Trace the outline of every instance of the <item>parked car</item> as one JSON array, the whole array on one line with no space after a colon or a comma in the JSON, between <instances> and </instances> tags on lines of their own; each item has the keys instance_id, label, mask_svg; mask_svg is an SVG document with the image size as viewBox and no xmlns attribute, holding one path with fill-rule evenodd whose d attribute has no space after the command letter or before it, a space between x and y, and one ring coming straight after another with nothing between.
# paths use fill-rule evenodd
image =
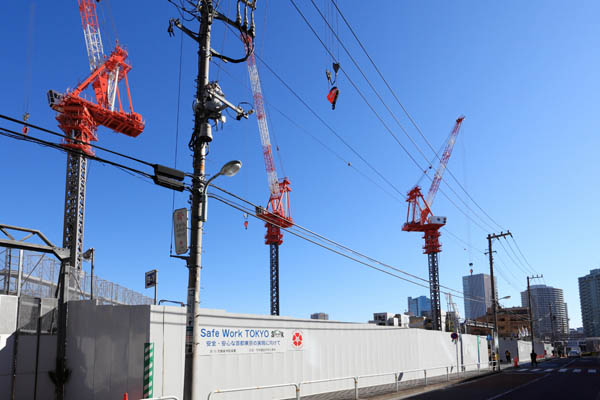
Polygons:
<instances>
[{"instance_id":1,"label":"parked car","mask_svg":"<svg viewBox=\"0 0 600 400\"><path fill-rule=\"evenodd\" d=\"M568 358L580 358L581 356L581 355L580 351L576 350L570 350L568 353Z\"/></svg>"}]
</instances>

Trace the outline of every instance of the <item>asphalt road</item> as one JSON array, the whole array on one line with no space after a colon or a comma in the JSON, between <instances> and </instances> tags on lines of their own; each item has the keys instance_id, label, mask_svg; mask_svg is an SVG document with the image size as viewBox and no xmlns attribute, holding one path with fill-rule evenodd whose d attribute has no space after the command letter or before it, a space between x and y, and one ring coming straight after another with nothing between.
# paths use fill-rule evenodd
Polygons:
<instances>
[{"instance_id":1,"label":"asphalt road","mask_svg":"<svg viewBox=\"0 0 600 400\"><path fill-rule=\"evenodd\" d=\"M576 359L554 359L539 363L537 367L533 367L529 364L524 364L515 369L511 368L489 376L411 397L409 399L422 400L447 400L451 399L470 400L533 400L537 399L600 400L600 357L585 357Z\"/></svg>"}]
</instances>

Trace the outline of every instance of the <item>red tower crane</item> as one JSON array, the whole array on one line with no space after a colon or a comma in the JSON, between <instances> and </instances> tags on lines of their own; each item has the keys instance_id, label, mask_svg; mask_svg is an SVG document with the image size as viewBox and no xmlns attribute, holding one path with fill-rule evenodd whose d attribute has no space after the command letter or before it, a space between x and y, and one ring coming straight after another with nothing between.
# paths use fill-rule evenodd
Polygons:
<instances>
[{"instance_id":1,"label":"red tower crane","mask_svg":"<svg viewBox=\"0 0 600 400\"><path fill-rule=\"evenodd\" d=\"M254 53L250 52L247 62L260 136L270 192L270 196L266 208L257 207L257 216L264 221L267 232L265 236L265 244L270 245L270 287L271 315L280 315L279 292L279 247L283 242L283 236L281 229L293 226L289 201L290 181L286 176L281 181L278 179L270 143L270 139L260 81ZM243 40L248 50L253 48L252 37L244 35Z\"/></svg>"},{"instance_id":2,"label":"red tower crane","mask_svg":"<svg viewBox=\"0 0 600 400\"><path fill-rule=\"evenodd\" d=\"M96 133L99 126L104 126L118 133L136 137L143 131L144 125L141 115L134 112L127 77L131 67L126 61L129 53L117 44L114 50L108 57L105 56L98 23L95 0L78 0L79 7L91 74L73 90L62 94L52 90L48 91L48 100L51 108L58 112L57 119L59 126L67 137L62 144L65 148L69 149L67 160L63 246L71 250L70 268L81 269L82 260L86 178L87 172L87 159L84 155L94 155L89 142L97 141ZM124 110L119 84L123 80L125 84L129 112ZM96 102L84 98L81 93L89 87L93 89ZM119 106L115 110L115 101Z\"/></svg>"},{"instance_id":3,"label":"red tower crane","mask_svg":"<svg viewBox=\"0 0 600 400\"><path fill-rule=\"evenodd\" d=\"M444 150L426 199L422 195L420 186L415 186L408 194L407 199L408 205L407 220L402 229L403 231L416 232L423 232L425 241L424 250L424 254L428 254L430 293L432 314L432 324L434 330L441 330L442 326L441 321L441 310L439 284L438 254L441 250L441 245L439 241L440 234L439 229L446 224L446 217L434 216L431 210L432 205L451 154L462 123L465 117L461 115L457 120Z\"/></svg>"}]
</instances>

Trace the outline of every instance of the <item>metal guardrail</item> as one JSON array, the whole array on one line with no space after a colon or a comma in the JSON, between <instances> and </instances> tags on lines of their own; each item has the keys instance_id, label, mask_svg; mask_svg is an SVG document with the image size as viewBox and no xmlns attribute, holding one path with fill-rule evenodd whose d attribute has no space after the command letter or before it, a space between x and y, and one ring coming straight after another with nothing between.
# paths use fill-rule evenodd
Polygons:
<instances>
[{"instance_id":1,"label":"metal guardrail","mask_svg":"<svg viewBox=\"0 0 600 400\"><path fill-rule=\"evenodd\" d=\"M208 395L207 400L210 400L213 395L219 394L257 390L287 387L295 387L295 400L301 400L301 388L305 385L329 382L348 380L354 381L354 399L359 400L359 379L387 376L394 376L395 387L395 391L399 392L399 383L405 373L423 372L424 385L427 385L427 371L437 370L442 369L446 369L446 381L450 381L450 374L459 376L468 372L474 372L475 369L468 371L466 367L473 366L477 366L477 374L481 373L483 364L487 366L483 370L495 370L496 360L485 363L462 364L459 368L455 365L432 367L374 374L340 377L291 383L250 387L218 390L211 391ZM457 371L453 372L454 368Z\"/></svg>"}]
</instances>

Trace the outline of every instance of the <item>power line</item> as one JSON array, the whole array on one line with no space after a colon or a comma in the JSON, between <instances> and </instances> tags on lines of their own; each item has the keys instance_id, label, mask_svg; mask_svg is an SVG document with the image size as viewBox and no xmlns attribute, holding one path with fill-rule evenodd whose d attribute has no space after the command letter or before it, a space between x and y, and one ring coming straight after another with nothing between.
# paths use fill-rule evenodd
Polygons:
<instances>
[{"instance_id":1,"label":"power line","mask_svg":"<svg viewBox=\"0 0 600 400\"><path fill-rule=\"evenodd\" d=\"M4 115L0 114L0 118L35 129L40 131L78 143L88 145L96 149L104 151L127 159L153 167L155 165L148 162L125 154L96 145L89 143L84 142L78 139L67 136L58 132L54 131L20 120Z\"/></svg>"},{"instance_id":2,"label":"power line","mask_svg":"<svg viewBox=\"0 0 600 400\"><path fill-rule=\"evenodd\" d=\"M512 235L511 237L518 251L521 255L529 267L535 272L534 268L531 265L528 261L527 259L521 250L519 246L517 241L516 240Z\"/></svg>"},{"instance_id":3,"label":"power line","mask_svg":"<svg viewBox=\"0 0 600 400\"><path fill-rule=\"evenodd\" d=\"M58 144L30 136L2 127L0 127L0 135L1 135L15 139L29 142L56 149L66 153L71 152L78 153L77 151L69 150ZM121 169L138 175L147 178L152 179L153 175L149 174L145 172L116 162L79 152L83 157L116 167Z\"/></svg>"},{"instance_id":4,"label":"power line","mask_svg":"<svg viewBox=\"0 0 600 400\"><path fill-rule=\"evenodd\" d=\"M373 269L425 288L429 286L403 277L358 259L303 235L291 229L287 229L282 226L279 226L293 235L301 238L321 247ZM429 282L427 280L372 258L323 236L299 225L295 224L293 228L298 228L312 235L317 238L332 244L357 256L363 257L372 262L378 263L384 267L425 282ZM71 151L57 144L37 138L24 135L24 134L0 127L0 134L12 138L38 144L65 152ZM146 178L153 178L150 174L118 163L95 156L91 156L83 154L84 157L110 165L139 175ZM237 205L212 193L211 196L222 202L227 204L241 211L258 218L253 209ZM250 202L219 187L212 185L217 189L235 198L253 206L255 211L257 206ZM468 299L474 301L484 302L484 300L454 294L455 297ZM440 287L464 295L464 293L446 286L440 285ZM442 293L450 294L451 293L442 291Z\"/></svg>"},{"instance_id":5,"label":"power line","mask_svg":"<svg viewBox=\"0 0 600 400\"><path fill-rule=\"evenodd\" d=\"M342 18L352 34L378 74L389 90L394 98L410 121L431 150L435 154L436 158L440 159L438 155L414 119L399 99L397 95L380 70L360 40L352 27L337 5L335 1L331 0L337 11ZM496 225L502 230L505 229L495 221L475 200L468 192L448 167L447 170L454 180L474 204Z\"/></svg>"},{"instance_id":6,"label":"power line","mask_svg":"<svg viewBox=\"0 0 600 400\"><path fill-rule=\"evenodd\" d=\"M313 231L294 222L293 228L285 229L289 231L296 228L299 229L308 234L312 235L313 237L328 243L353 254L354 255L359 256L382 266L393 270L415 279L428 283L429 280L410 273L398 268L378 260L346 246ZM244 208L246 212L253 213L252 209L256 210L259 206L237 195L215 185L210 185L214 188L254 208L251 209L244 206L239 206ZM442 285L438 285L442 288L464 295L464 293L458 290ZM272 217L278 217L274 213ZM283 225L279 227L283 229Z\"/></svg>"},{"instance_id":7,"label":"power line","mask_svg":"<svg viewBox=\"0 0 600 400\"><path fill-rule=\"evenodd\" d=\"M340 44L346 53L378 98L387 110L408 139L410 140L427 163L428 159L418 145L402 125L394 113L383 99L351 54L331 26L325 17L314 2L314 0L310 0L313 6L321 17L333 35ZM333 55L321 40L318 38L329 54L335 59ZM397 137L391 131L390 133L396 141L399 141ZM343 68L340 65L340 69L347 76ZM300 12L297 6L296 9ZM293 2L295 7L295 3Z\"/></svg>"},{"instance_id":8,"label":"power line","mask_svg":"<svg viewBox=\"0 0 600 400\"><path fill-rule=\"evenodd\" d=\"M277 226L293 235L332 252L346 258L361 264L367 267L416 285L425 288L429 288L429 286L411 280L370 264L348 255L331 247L318 242L299 233L279 225L275 224ZM260 219L254 212L253 210L234 203L220 196L211 193L211 197L227 205L253 217ZM452 294L453 296L459 298L485 303L485 300L468 297L455 294ZM449 289L458 293L465 294L455 289ZM441 290L440 291L445 294L451 294L448 292Z\"/></svg>"},{"instance_id":9,"label":"power line","mask_svg":"<svg viewBox=\"0 0 600 400\"><path fill-rule=\"evenodd\" d=\"M352 169L357 173L377 187L393 199L402 204L406 202L402 199L401 199L386 189L379 183L356 167L355 165L346 159L311 132L269 101L263 96L263 99L267 105L268 103L269 109L274 110L286 119L303 133L307 135L314 140L326 150L339 160ZM215 66L224 72L233 79L240 83L242 82L238 79L226 69L216 62ZM252 90L247 83L242 83L248 90ZM265 64L263 60L260 61Z\"/></svg>"},{"instance_id":10,"label":"power line","mask_svg":"<svg viewBox=\"0 0 600 400\"><path fill-rule=\"evenodd\" d=\"M255 54L255 57L287 88L309 111L332 133L349 149L375 173L399 194L405 195L392 183L367 160L357 151L334 129L309 106L275 71L259 56Z\"/></svg>"},{"instance_id":11,"label":"power line","mask_svg":"<svg viewBox=\"0 0 600 400\"><path fill-rule=\"evenodd\" d=\"M362 92L346 72L342 66L340 69L344 75L352 85L359 95L363 100L370 110L374 113L376 117L388 132L395 140L402 149L416 166L420 170L424 172L428 170L421 167L419 163L408 150L400 141L380 115L370 103ZM290 0L290 1L311 31L324 48L331 54L331 53L311 24L296 4L294 0ZM486 222L465 203L458 195L455 190L446 183L446 184L450 189L465 206L470 211L493 230L495 229ZM487 230L484 228L469 217L484 233ZM448 198L442 190L440 190L450 202L458 208L456 204ZM430 180L434 179L427 175L426 175ZM429 160L421 153L425 158L427 162ZM363 73L369 84L370 82ZM376 90L371 86L376 93L377 94Z\"/></svg>"}]
</instances>

